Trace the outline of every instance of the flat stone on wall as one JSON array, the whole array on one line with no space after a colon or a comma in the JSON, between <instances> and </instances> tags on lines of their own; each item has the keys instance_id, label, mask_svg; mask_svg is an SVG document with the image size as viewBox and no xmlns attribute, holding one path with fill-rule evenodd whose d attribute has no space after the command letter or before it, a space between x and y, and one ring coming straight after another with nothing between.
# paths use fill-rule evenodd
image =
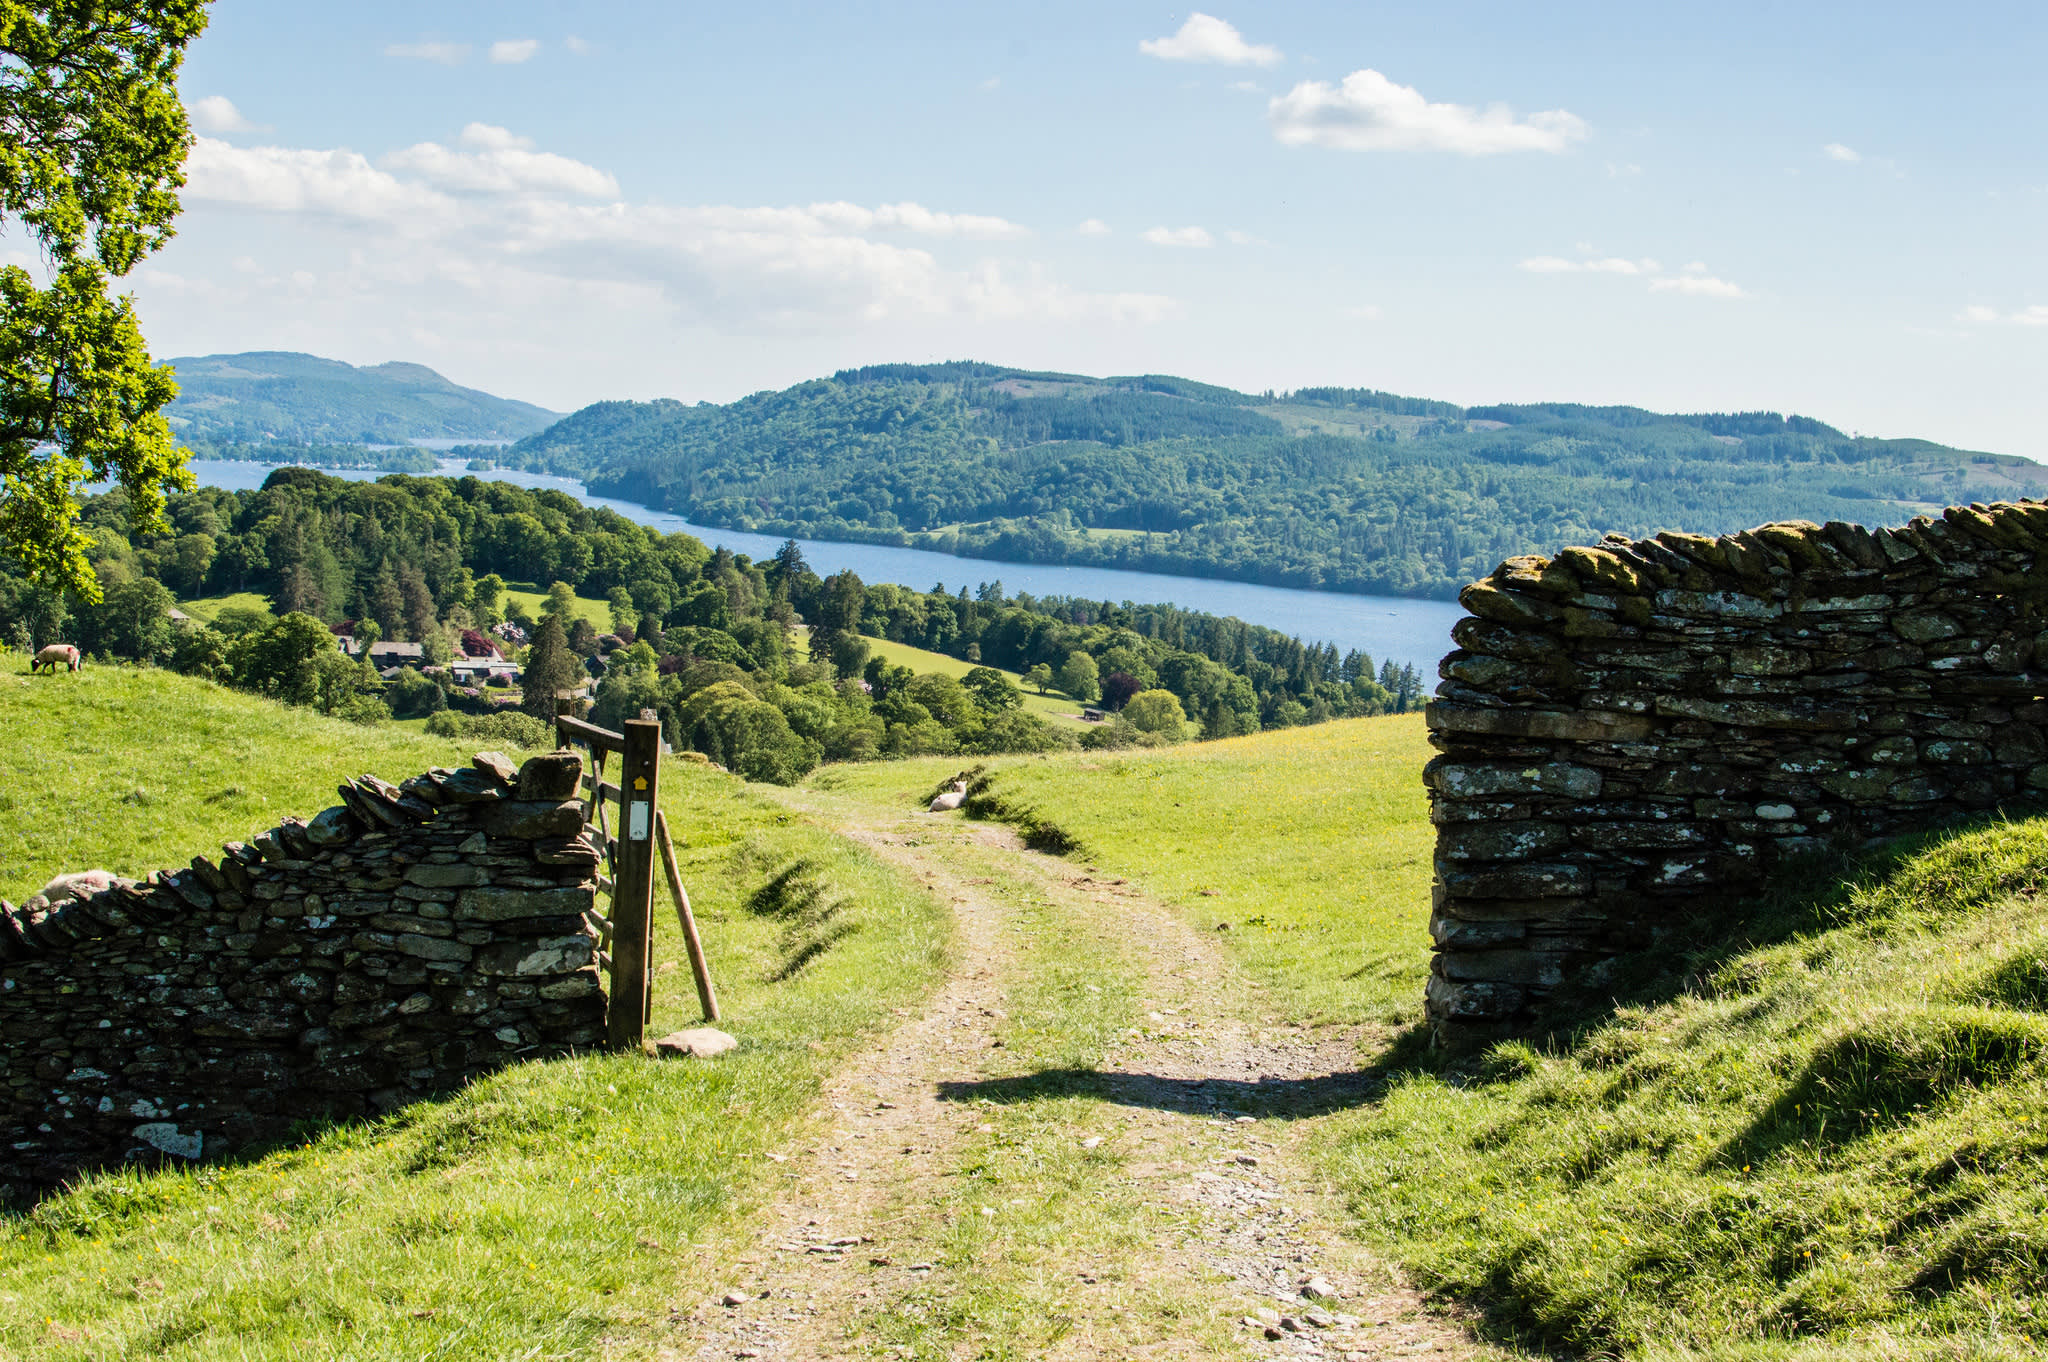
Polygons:
<instances>
[{"instance_id":1,"label":"flat stone on wall","mask_svg":"<svg viewBox=\"0 0 2048 1362\"><path fill-rule=\"evenodd\" d=\"M594 956L596 850L584 837L571 754L535 758L518 774L501 755L484 753L465 771L438 769L394 786L368 775L339 788L342 803L306 820L294 819L173 873L58 892L0 912L0 1181L29 1188L124 1159L200 1159L285 1135L300 1120L373 1115L455 1087L504 1063L603 1043L605 1000Z\"/></svg>"},{"instance_id":2,"label":"flat stone on wall","mask_svg":"<svg viewBox=\"0 0 2048 1362\"><path fill-rule=\"evenodd\" d=\"M2048 504L2028 502L1954 508L1892 529L1788 521L1718 538L1676 533L1511 559L1467 589L1427 722L1440 755L1425 769L1437 839L1428 1014L1444 1039L1467 1043L1515 1031L1558 986L1683 925L1705 899L1754 890L1788 857L1921 829L2048 788Z\"/></svg>"}]
</instances>

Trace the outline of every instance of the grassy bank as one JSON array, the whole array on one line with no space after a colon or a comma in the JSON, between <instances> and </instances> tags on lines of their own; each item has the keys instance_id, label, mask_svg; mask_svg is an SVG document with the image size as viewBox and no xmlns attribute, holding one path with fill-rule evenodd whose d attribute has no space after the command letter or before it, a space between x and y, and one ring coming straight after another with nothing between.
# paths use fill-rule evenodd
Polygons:
<instances>
[{"instance_id":1,"label":"grassy bank","mask_svg":"<svg viewBox=\"0 0 2048 1362\"><path fill-rule=\"evenodd\" d=\"M235 1164L163 1173L107 1172L0 1224L0 1356L75 1358L531 1357L653 1354L682 1263L751 1202L772 1164L762 1159L803 1117L825 1071L938 978L947 947L946 916L930 895L855 848L712 771L673 763L663 793L738 1051L710 1065L602 1055L521 1066L381 1122L310 1132L303 1143ZM106 862L135 834L146 846L134 863L150 866L330 802L336 773L375 769L394 778L459 755L448 743L354 728L159 673L99 671L71 688L0 686L0 717L17 737L0 760L0 846L38 845L40 862L7 861L24 882L75 860ZM695 1000L672 917L657 918L655 1028L694 1024ZM62 805L14 798L23 773L60 769ZM134 805L123 796L147 769L159 802ZM215 780L235 782L239 796L209 802Z\"/></svg>"},{"instance_id":2,"label":"grassy bank","mask_svg":"<svg viewBox=\"0 0 2048 1362\"><path fill-rule=\"evenodd\" d=\"M1554 1347L1629 1356L1957 1358L2034 1356L2048 1340L2048 1016L2048 918L2038 894L2048 877L2048 819L1938 836L1880 866L1785 893L1746 928L1767 943L1691 960L1700 982L1666 1000L1628 1009L1554 1053L1512 1043L1493 1052L1479 1081L1410 1073L1379 1108L1347 1116L1325 1140L1329 1167L1351 1192L1362 1226L1436 1283L1484 1303L1502 1327Z\"/></svg>"},{"instance_id":3,"label":"grassy bank","mask_svg":"<svg viewBox=\"0 0 2048 1362\"><path fill-rule=\"evenodd\" d=\"M97 867L132 876L185 863L194 853L217 853L221 842L265 830L287 813L308 816L336 802L337 782L369 771L397 781L437 764L465 764L473 748L389 728L365 729L164 670L89 666L77 673L30 677L25 656L16 655L0 671L0 811L0 897L18 902L55 874Z\"/></svg>"},{"instance_id":4,"label":"grassy bank","mask_svg":"<svg viewBox=\"0 0 2048 1362\"><path fill-rule=\"evenodd\" d=\"M986 759L996 793L1015 807L1032 809L1082 844L1076 860L1134 878L1206 930L1216 930L1237 961L1271 989L1276 1003L1295 1021L1393 1022L1417 1019L1428 954L1427 922L1433 839L1419 772L1429 753L1420 715L1342 721L1216 742L1114 753ZM951 758L826 769L812 781L906 805L973 759Z\"/></svg>"}]
</instances>

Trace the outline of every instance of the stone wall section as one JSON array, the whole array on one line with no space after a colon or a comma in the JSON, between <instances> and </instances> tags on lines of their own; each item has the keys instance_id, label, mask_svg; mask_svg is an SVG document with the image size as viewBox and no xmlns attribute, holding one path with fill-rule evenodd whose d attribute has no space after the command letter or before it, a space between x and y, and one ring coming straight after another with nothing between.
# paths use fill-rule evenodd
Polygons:
<instances>
[{"instance_id":1,"label":"stone wall section","mask_svg":"<svg viewBox=\"0 0 2048 1362\"><path fill-rule=\"evenodd\" d=\"M1673 533L1513 559L1468 588L1427 723L1440 754L1425 770L1437 832L1433 967L1426 1008L1441 1037L1468 1042L1514 1031L1565 981L1598 982L1600 962L1643 948L1711 902L1755 890L1785 858L1937 825L2048 788L2048 562L2048 505L2026 502L1960 507L1892 529L1789 521L1719 538Z\"/></svg>"},{"instance_id":2,"label":"stone wall section","mask_svg":"<svg viewBox=\"0 0 2048 1362\"><path fill-rule=\"evenodd\" d=\"M468 770L437 769L394 786L368 775L339 788L343 802L308 820L294 819L187 868L69 898L42 895L17 909L0 903L0 1180L17 1187L45 1186L80 1169L134 1159L203 1158L285 1135L301 1120L377 1114L449 1089L508 1062L603 1044L605 1000L594 956L596 850L586 838L577 790L581 759L565 752L533 758L517 771L498 753L480 754Z\"/></svg>"}]
</instances>

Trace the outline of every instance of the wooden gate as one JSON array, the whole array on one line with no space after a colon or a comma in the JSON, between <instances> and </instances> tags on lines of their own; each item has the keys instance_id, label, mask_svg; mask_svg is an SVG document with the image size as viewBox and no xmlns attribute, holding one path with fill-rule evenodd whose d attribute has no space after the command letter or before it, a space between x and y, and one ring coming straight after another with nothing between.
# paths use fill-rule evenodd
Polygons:
<instances>
[{"instance_id":1,"label":"wooden gate","mask_svg":"<svg viewBox=\"0 0 2048 1362\"><path fill-rule=\"evenodd\" d=\"M557 714L557 743L585 747L591 757L583 777L585 830L603 857L597 886L609 899L610 914L593 919L599 937L598 960L609 976L608 1043L614 1049L640 1048L652 1006L651 909L657 858L664 870L679 919L706 1020L719 1020L719 1008L666 825L658 807L661 745L660 723L649 714L625 723L623 733L601 728L566 713ZM605 778L614 756L616 781Z\"/></svg>"}]
</instances>

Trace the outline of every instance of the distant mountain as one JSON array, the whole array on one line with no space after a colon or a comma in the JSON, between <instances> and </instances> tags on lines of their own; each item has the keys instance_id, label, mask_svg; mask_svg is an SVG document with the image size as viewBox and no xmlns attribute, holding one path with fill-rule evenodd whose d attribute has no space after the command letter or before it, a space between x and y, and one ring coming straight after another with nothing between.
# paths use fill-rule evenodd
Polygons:
<instances>
[{"instance_id":1,"label":"distant mountain","mask_svg":"<svg viewBox=\"0 0 2048 1362\"><path fill-rule=\"evenodd\" d=\"M165 412L179 438L194 445L255 444L276 441L303 445L401 444L411 439L506 440L533 434L560 418L558 414L530 404L459 386L424 365L394 362L359 368L344 362L291 352L253 352L172 359L181 397Z\"/></svg>"},{"instance_id":2,"label":"distant mountain","mask_svg":"<svg viewBox=\"0 0 2048 1362\"><path fill-rule=\"evenodd\" d=\"M957 363L863 367L727 404L599 402L510 447L501 463L586 478L593 491L668 509L700 523L771 534L903 544L1010 561L1075 563L1347 591L1447 597L1509 555L1667 529L1720 533L1777 519L1890 523L1951 503L2048 494L2048 468L2019 457L1956 450L1926 441L1853 438L1815 419L1764 412L1670 416L1637 408L1550 404L1471 407L1362 389L1318 388L1255 395L1162 375L1102 378Z\"/></svg>"}]
</instances>

